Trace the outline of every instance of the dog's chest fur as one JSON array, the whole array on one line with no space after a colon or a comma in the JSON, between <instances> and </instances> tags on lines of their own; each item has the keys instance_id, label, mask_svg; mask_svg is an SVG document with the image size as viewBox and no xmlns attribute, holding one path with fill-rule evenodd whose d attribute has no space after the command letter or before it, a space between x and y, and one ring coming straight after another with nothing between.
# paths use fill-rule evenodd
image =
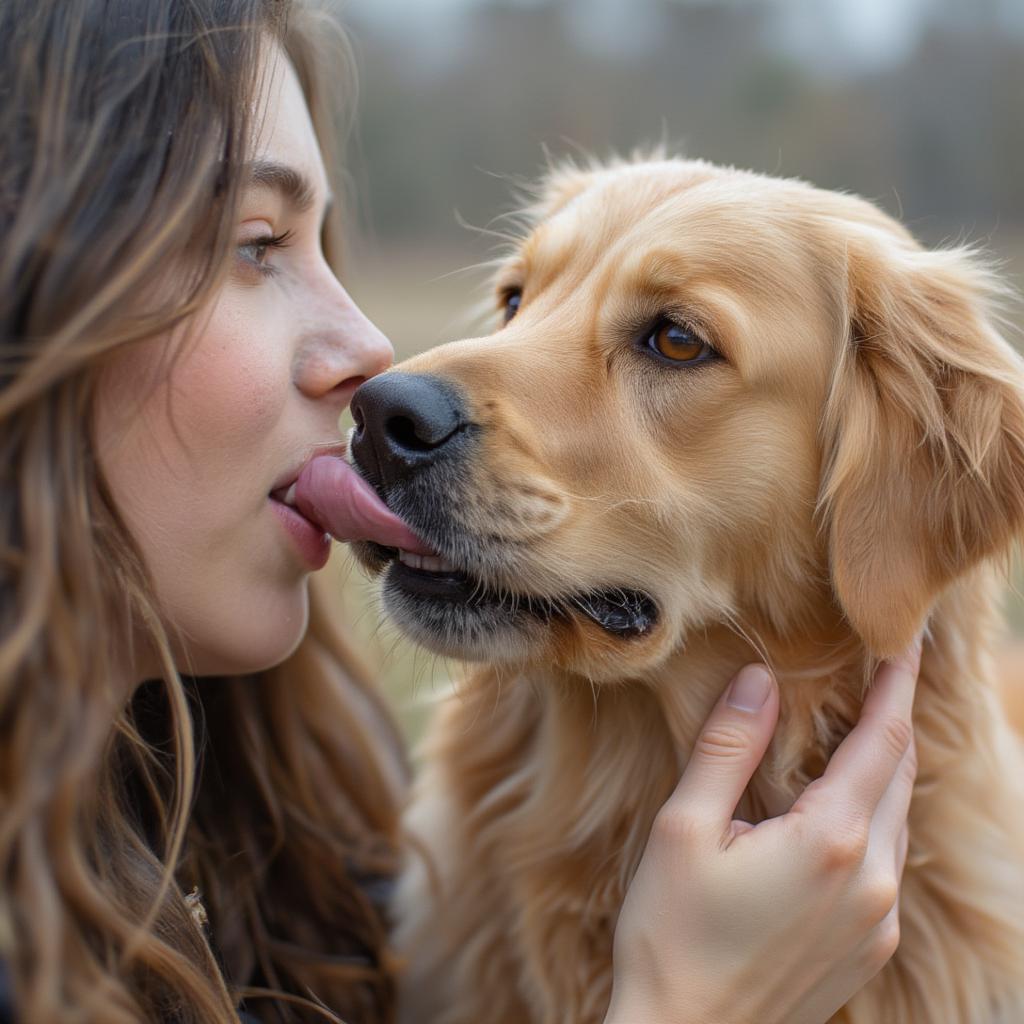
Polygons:
<instances>
[{"instance_id":1,"label":"dog's chest fur","mask_svg":"<svg viewBox=\"0 0 1024 1024\"><path fill-rule=\"evenodd\" d=\"M751 656L726 637L710 635L667 666L653 685L633 682L593 689L580 680L502 677L488 670L466 683L435 722L425 771L409 824L429 849L435 875L412 864L400 890L398 943L408 962L406 1018L419 1024L601 1024L610 994L612 937L618 910L658 809L674 786L697 732L731 672ZM991 586L978 574L952 588L932 616L914 714L920 767L910 819L910 848L901 896L901 947L892 963L836 1016L836 1024L1007 1024L1024 1020L1024 774L1019 747L1002 722L988 659L995 619ZM856 717L865 667L863 654L855 654L825 678L809 673L782 679L782 714L773 749L737 812L750 821L783 811L821 767Z\"/></svg>"}]
</instances>

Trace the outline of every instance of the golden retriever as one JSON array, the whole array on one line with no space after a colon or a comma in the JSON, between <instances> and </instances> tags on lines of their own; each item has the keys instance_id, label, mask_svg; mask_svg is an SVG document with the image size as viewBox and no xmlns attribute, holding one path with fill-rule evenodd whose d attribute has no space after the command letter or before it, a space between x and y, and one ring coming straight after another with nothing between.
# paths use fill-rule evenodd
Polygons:
<instances>
[{"instance_id":1,"label":"golden retriever","mask_svg":"<svg viewBox=\"0 0 1024 1024\"><path fill-rule=\"evenodd\" d=\"M899 651L928 622L915 715L919 764L901 900L901 944L890 964L833 1019L848 1024L1021 1024L1024 1011L1024 762L1000 710L989 654L999 619L995 576L1024 520L1024 370L990 317L1000 287L970 250L926 251L898 224L863 199L696 161L655 159L552 170L530 211L528 232L501 269L496 289L505 324L488 336L441 346L364 385L354 400L353 461L382 497L437 553L423 556L361 542L356 555L381 578L386 608L402 630L431 649L486 664L448 701L433 724L410 824L429 852L400 885L398 942L409 961L407 1018L420 1024L599 1024L610 996L612 935L619 907L659 807L673 788L703 720L734 671L753 658L767 659L780 681L782 710L777 734L737 813L752 822L787 809L853 724L876 660Z\"/></svg>"}]
</instances>

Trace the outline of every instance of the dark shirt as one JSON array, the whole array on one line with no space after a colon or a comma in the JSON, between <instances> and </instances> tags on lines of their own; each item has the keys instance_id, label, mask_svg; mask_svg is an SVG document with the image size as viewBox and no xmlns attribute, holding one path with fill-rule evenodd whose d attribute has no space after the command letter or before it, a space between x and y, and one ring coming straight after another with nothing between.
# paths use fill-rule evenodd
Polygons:
<instances>
[{"instance_id":1,"label":"dark shirt","mask_svg":"<svg viewBox=\"0 0 1024 1024\"><path fill-rule=\"evenodd\" d=\"M0 1024L14 1024L13 1011L13 998L10 988L10 983L6 964L0 959Z\"/></svg>"}]
</instances>

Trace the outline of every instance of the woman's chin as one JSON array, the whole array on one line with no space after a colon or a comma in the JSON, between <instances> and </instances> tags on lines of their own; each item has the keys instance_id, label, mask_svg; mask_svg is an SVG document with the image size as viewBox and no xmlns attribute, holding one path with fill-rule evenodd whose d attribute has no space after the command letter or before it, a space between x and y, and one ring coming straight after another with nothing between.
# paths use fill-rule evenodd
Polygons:
<instances>
[{"instance_id":1,"label":"woman's chin","mask_svg":"<svg viewBox=\"0 0 1024 1024\"><path fill-rule=\"evenodd\" d=\"M304 580L286 595L277 595L263 602L253 601L232 609L221 608L198 621L202 617L193 613L181 632L189 641L186 648L175 652L176 666L182 674L193 676L232 676L261 672L279 665L295 652L307 630L309 618L308 578Z\"/></svg>"}]
</instances>

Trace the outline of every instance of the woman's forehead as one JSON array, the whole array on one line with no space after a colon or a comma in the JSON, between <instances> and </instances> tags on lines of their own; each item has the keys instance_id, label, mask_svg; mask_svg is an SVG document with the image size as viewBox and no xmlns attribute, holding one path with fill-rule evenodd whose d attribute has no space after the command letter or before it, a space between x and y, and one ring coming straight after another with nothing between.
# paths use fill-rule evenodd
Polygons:
<instances>
[{"instance_id":1,"label":"woman's forehead","mask_svg":"<svg viewBox=\"0 0 1024 1024\"><path fill-rule=\"evenodd\" d=\"M313 185L320 196L327 192L327 177L312 120L298 76L293 65L279 45L273 42L267 49L257 95L257 131L253 155L254 162L285 165L292 168Z\"/></svg>"}]
</instances>

